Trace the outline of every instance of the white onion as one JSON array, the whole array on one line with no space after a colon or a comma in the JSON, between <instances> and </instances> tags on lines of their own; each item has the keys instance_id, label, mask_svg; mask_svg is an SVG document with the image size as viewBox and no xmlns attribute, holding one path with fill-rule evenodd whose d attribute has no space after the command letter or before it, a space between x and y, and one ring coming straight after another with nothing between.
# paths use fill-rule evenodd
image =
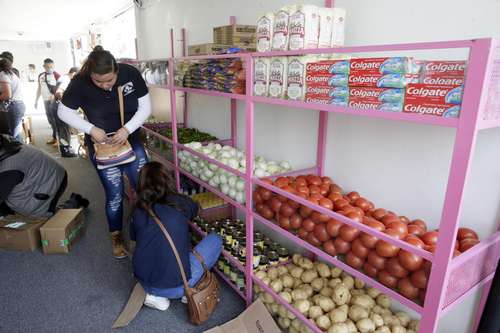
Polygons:
<instances>
[{"instance_id":1,"label":"white onion","mask_svg":"<svg viewBox=\"0 0 500 333\"><path fill-rule=\"evenodd\" d=\"M292 169L290 163L286 161L281 161L280 164L281 167L286 170L290 170Z\"/></svg>"},{"instance_id":2,"label":"white onion","mask_svg":"<svg viewBox=\"0 0 500 333\"><path fill-rule=\"evenodd\" d=\"M228 179L228 184L230 188L235 188L236 184L237 178L236 176L230 176Z\"/></svg>"},{"instance_id":3,"label":"white onion","mask_svg":"<svg viewBox=\"0 0 500 333\"><path fill-rule=\"evenodd\" d=\"M265 171L265 170L259 168L257 169L256 169L254 173L257 178L261 178L264 177L266 172Z\"/></svg>"},{"instance_id":4,"label":"white onion","mask_svg":"<svg viewBox=\"0 0 500 333\"><path fill-rule=\"evenodd\" d=\"M226 184L222 184L220 188L221 188L222 193L227 194L229 193L229 189L230 190L228 185Z\"/></svg>"},{"instance_id":5,"label":"white onion","mask_svg":"<svg viewBox=\"0 0 500 333\"><path fill-rule=\"evenodd\" d=\"M224 184L223 185L227 184L228 180L225 174L220 174L219 177L220 184Z\"/></svg>"},{"instance_id":6,"label":"white onion","mask_svg":"<svg viewBox=\"0 0 500 333\"><path fill-rule=\"evenodd\" d=\"M267 167L266 171L270 173L270 174L274 174L280 171L280 167L276 165L272 164L271 164Z\"/></svg>"},{"instance_id":7,"label":"white onion","mask_svg":"<svg viewBox=\"0 0 500 333\"><path fill-rule=\"evenodd\" d=\"M238 179L236 183L236 190L239 191L244 191L245 186L245 182L241 179Z\"/></svg>"},{"instance_id":8,"label":"white onion","mask_svg":"<svg viewBox=\"0 0 500 333\"><path fill-rule=\"evenodd\" d=\"M220 155L219 153L220 158L224 158L228 159L232 157L230 156L232 156L230 152L226 150L227 151L223 151Z\"/></svg>"},{"instance_id":9,"label":"white onion","mask_svg":"<svg viewBox=\"0 0 500 333\"><path fill-rule=\"evenodd\" d=\"M236 190L232 188L230 188L228 194L228 196L234 199L236 196Z\"/></svg>"},{"instance_id":10,"label":"white onion","mask_svg":"<svg viewBox=\"0 0 500 333\"><path fill-rule=\"evenodd\" d=\"M205 169L204 171L204 175L208 178L212 178L214 175L213 171L212 171L209 169Z\"/></svg>"},{"instance_id":11,"label":"white onion","mask_svg":"<svg viewBox=\"0 0 500 333\"><path fill-rule=\"evenodd\" d=\"M234 169L237 169L239 166L239 161L237 159L233 158L230 158L228 162L228 166Z\"/></svg>"},{"instance_id":12,"label":"white onion","mask_svg":"<svg viewBox=\"0 0 500 333\"><path fill-rule=\"evenodd\" d=\"M209 166L208 166L210 170L214 171L214 172L218 170L219 168L217 165L213 164L209 164Z\"/></svg>"},{"instance_id":13,"label":"white onion","mask_svg":"<svg viewBox=\"0 0 500 333\"><path fill-rule=\"evenodd\" d=\"M245 201L245 193L240 191L239 190L236 194L235 198L238 202L243 204Z\"/></svg>"},{"instance_id":14,"label":"white onion","mask_svg":"<svg viewBox=\"0 0 500 333\"><path fill-rule=\"evenodd\" d=\"M210 186L215 187L218 185L214 182L214 178L213 178L209 180L208 183Z\"/></svg>"}]
</instances>

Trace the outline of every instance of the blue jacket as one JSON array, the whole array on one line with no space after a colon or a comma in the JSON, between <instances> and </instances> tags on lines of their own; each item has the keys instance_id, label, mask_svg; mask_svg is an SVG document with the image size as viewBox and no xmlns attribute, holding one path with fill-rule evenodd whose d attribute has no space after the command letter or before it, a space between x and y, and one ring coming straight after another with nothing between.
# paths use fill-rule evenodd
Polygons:
<instances>
[{"instance_id":1,"label":"blue jacket","mask_svg":"<svg viewBox=\"0 0 500 333\"><path fill-rule=\"evenodd\" d=\"M130 228L131 239L136 241L136 246L133 258L133 264L134 274L140 283L146 286L165 289L182 286L182 280L178 265L170 245L157 224L148 216L147 212L141 209L136 209L133 214L133 219ZM184 267L188 281L191 276L189 254L191 250L189 226L188 222L198 214L198 205L188 197L178 195L174 195L167 198L169 202L177 203L178 208L163 204L156 204L153 208L155 213L167 230L174 242Z\"/></svg>"}]
</instances>

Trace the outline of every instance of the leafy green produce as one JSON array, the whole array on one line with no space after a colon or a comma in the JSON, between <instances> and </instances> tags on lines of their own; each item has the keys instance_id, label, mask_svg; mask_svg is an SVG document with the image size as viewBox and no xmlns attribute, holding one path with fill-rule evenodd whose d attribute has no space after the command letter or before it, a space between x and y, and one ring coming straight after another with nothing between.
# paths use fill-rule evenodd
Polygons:
<instances>
[{"instance_id":1,"label":"leafy green produce","mask_svg":"<svg viewBox=\"0 0 500 333\"><path fill-rule=\"evenodd\" d=\"M193 142L203 142L217 140L217 138L207 133L202 132L195 128L178 128L177 131L178 142L182 144ZM172 130L169 128L158 131L160 132L158 133L168 138L172 139Z\"/></svg>"}]
</instances>

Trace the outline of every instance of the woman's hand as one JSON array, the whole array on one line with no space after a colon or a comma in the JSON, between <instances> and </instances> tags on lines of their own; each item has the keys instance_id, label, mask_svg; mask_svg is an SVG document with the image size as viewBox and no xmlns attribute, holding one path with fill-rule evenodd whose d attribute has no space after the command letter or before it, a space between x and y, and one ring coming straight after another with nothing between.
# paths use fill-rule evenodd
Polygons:
<instances>
[{"instance_id":1,"label":"woman's hand","mask_svg":"<svg viewBox=\"0 0 500 333\"><path fill-rule=\"evenodd\" d=\"M119 144L123 144L127 139L129 135L129 133L125 127L122 127L111 137L110 142L112 144L118 145Z\"/></svg>"},{"instance_id":2,"label":"woman's hand","mask_svg":"<svg viewBox=\"0 0 500 333\"><path fill-rule=\"evenodd\" d=\"M107 141L108 140L108 136L107 136L105 131L95 126L91 128L90 134L91 136L96 143L103 143Z\"/></svg>"}]
</instances>

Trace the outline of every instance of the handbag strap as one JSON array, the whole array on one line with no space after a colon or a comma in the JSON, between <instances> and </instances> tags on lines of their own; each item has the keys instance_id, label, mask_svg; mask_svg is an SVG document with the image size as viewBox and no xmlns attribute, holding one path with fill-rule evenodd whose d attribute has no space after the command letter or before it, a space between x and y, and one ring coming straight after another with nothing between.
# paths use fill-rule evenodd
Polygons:
<instances>
[{"instance_id":1,"label":"handbag strap","mask_svg":"<svg viewBox=\"0 0 500 333\"><path fill-rule=\"evenodd\" d=\"M124 124L124 109L123 92L123 88L122 86L118 86L117 90L118 92L119 103L120 115L121 125L123 128Z\"/></svg>"},{"instance_id":2,"label":"handbag strap","mask_svg":"<svg viewBox=\"0 0 500 333\"><path fill-rule=\"evenodd\" d=\"M154 210L150 209L148 211L149 214L160 228L171 247L174 253L174 255L178 264L182 279L185 291L188 296L192 294L191 288L189 287L184 268L176 247L171 237L168 232L164 226L153 211ZM206 265L204 263L202 259L201 261L204 269L206 269ZM194 252L196 257L198 255Z\"/></svg>"}]
</instances>

